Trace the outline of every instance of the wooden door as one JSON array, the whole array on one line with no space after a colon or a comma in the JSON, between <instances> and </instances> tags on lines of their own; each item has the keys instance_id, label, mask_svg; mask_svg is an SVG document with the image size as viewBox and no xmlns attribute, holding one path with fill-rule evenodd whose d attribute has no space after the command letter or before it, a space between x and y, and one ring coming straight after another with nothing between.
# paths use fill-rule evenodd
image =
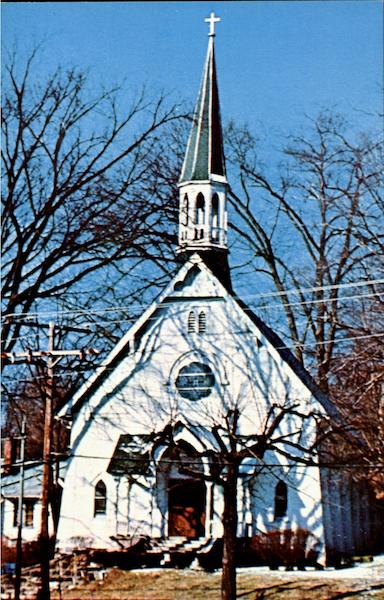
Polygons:
<instances>
[{"instance_id":1,"label":"wooden door","mask_svg":"<svg viewBox=\"0 0 384 600\"><path fill-rule=\"evenodd\" d=\"M206 492L204 482L178 479L179 480L169 480L168 497L168 536L181 536L190 538L194 538L204 536L205 530L205 510Z\"/></svg>"}]
</instances>

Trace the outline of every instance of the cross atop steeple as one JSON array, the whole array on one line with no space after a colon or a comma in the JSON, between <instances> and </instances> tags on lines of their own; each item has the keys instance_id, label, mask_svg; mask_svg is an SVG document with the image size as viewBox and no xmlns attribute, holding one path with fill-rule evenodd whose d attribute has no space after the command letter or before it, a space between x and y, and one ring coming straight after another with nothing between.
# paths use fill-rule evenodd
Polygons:
<instances>
[{"instance_id":1,"label":"cross atop steeple","mask_svg":"<svg viewBox=\"0 0 384 600\"><path fill-rule=\"evenodd\" d=\"M215 16L214 12L211 12L210 17L205 19L205 22L208 22L210 25L209 37L214 37L215 35L215 23L219 22L222 20L220 18Z\"/></svg>"}]
</instances>

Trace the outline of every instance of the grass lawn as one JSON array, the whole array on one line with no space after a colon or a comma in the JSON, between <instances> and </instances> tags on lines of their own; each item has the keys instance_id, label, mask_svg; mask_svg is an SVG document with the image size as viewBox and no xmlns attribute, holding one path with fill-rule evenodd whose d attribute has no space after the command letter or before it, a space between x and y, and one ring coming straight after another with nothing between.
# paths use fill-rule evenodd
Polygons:
<instances>
[{"instance_id":1,"label":"grass lawn","mask_svg":"<svg viewBox=\"0 0 384 600\"><path fill-rule=\"evenodd\" d=\"M123 571L113 568L106 576L103 582L95 582L77 587L71 590L63 590L61 596L62 600L202 600L220 600L221 572L207 573L202 571L167 569L156 571L145 570L139 571ZM244 600L317 600L366 599L384 600L384 579L380 580L364 578L343 580L341 571L339 579L327 579L325 575L317 578L313 576L308 577L298 572L272 574L243 571L238 572L238 598ZM56 593L51 596L56 600L60 597Z\"/></svg>"}]
</instances>

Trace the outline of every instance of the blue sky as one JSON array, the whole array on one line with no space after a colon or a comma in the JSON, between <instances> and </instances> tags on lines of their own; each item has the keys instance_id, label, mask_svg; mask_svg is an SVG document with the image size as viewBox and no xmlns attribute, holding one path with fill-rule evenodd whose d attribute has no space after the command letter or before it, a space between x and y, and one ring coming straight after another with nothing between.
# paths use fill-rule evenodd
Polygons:
<instances>
[{"instance_id":1,"label":"blue sky","mask_svg":"<svg viewBox=\"0 0 384 600\"><path fill-rule=\"evenodd\" d=\"M382 112L383 58L383 3L377 0L265 1L151 2L5 2L1 4L3 50L17 45L19 54L26 57L35 45L43 41L44 48L39 65L42 79L59 64L74 65L91 72L92 82L109 85L124 81L127 107L131 105L130 94L145 84L156 95L159 91L172 92L175 98L195 103L206 52L208 27L204 20L212 10L223 19L217 26L216 50L220 96L224 123L233 118L239 123L245 121L256 135L262 127L262 135L269 149L268 168L273 161L277 133L291 132L303 119L304 114L315 115L323 108L338 109L349 114L357 128L364 127L365 114L354 109L362 109L366 112ZM235 285L238 292L249 291L250 285L259 286L257 291L269 291L257 276L253 284L248 273ZM234 251L230 256L234 264L241 262L241 256Z\"/></svg>"},{"instance_id":2,"label":"blue sky","mask_svg":"<svg viewBox=\"0 0 384 600\"><path fill-rule=\"evenodd\" d=\"M231 118L246 122L254 129L261 120L267 128L288 129L305 113L316 114L321 107L337 107L347 112L355 108L378 111L381 107L382 63L383 57L382 2L368 0L342 1L287 1L271 1L181 2L146 2L2 3L2 25L3 47L17 44L21 53L27 53L37 41L45 40L45 50L41 68L42 75L60 63L77 65L90 70L94 79L106 85L124 80L127 90L138 88L144 83L155 92L162 90L171 91L179 98L195 101L206 50L208 26L203 20L213 9L223 20L217 27L216 42L220 92L224 120Z\"/></svg>"}]
</instances>

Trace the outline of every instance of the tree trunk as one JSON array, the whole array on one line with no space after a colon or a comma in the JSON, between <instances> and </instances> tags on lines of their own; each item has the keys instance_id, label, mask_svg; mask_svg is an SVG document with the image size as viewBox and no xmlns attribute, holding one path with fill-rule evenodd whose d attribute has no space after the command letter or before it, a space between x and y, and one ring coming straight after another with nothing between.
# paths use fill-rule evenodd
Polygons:
<instances>
[{"instance_id":1,"label":"tree trunk","mask_svg":"<svg viewBox=\"0 0 384 600\"><path fill-rule=\"evenodd\" d=\"M223 530L223 551L221 596L222 600L236 600L236 565L235 561L236 553L237 525L237 493L238 465L234 462L229 462L228 469L227 479L223 489L224 493Z\"/></svg>"}]
</instances>

